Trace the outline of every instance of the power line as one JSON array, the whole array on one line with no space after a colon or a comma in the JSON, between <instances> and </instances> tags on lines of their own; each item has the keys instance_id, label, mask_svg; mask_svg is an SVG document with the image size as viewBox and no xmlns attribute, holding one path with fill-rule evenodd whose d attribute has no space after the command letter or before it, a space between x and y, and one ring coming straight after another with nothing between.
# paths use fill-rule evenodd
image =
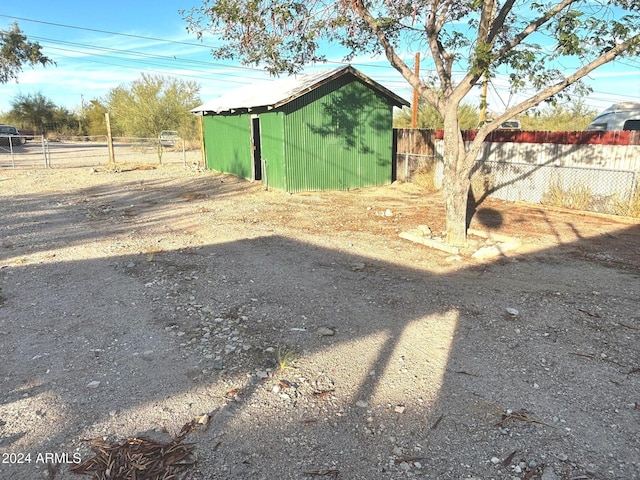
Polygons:
<instances>
[{"instance_id":1,"label":"power line","mask_svg":"<svg viewBox=\"0 0 640 480\"><path fill-rule=\"evenodd\" d=\"M93 32L139 39L148 40L192 46L201 47L209 49L212 48L202 43L195 43L163 39L133 34L129 34L123 33L90 28L44 21L0 14L0 17L29 22L53 26Z\"/></svg>"},{"instance_id":2,"label":"power line","mask_svg":"<svg viewBox=\"0 0 640 480\"><path fill-rule=\"evenodd\" d=\"M88 55L127 62L131 62L135 60L127 57L134 57L136 62L152 67L163 68L169 68L173 66L165 63L174 61L191 66L199 66L216 68L235 69L248 72L258 72L265 73L264 69L237 65L224 64L149 53L132 50L122 50L81 43L71 42L41 37L31 37L56 45L63 45L75 48L76 49L67 49L49 45L49 48L80 55ZM164 39L160 38L91 28L0 14L1 17L22 21L97 33L178 45L210 49L211 47L202 43L198 43ZM167 72L175 75L202 79L203 75L209 76L211 75L238 78L234 83L252 83L248 77L225 72L210 72L181 66L180 68L194 74ZM373 60L363 62L352 62L353 65L369 69L374 68L396 71L389 63L377 63ZM376 76L378 81L404 89L409 88L404 79L392 78L384 74ZM134 66L103 62L88 58L81 58L82 61L97 63L125 68L135 68L140 70L138 65ZM599 91L594 93L601 95L616 96L622 98L627 98L621 94ZM505 104L497 90L496 85L491 85L498 95L503 104ZM345 64L334 60L325 62L331 64ZM634 68L637 66L624 62L619 63ZM590 100L599 101L596 97L588 96ZM453 74L463 74L467 72L462 70ZM632 63L634 59L624 59ZM115 56L104 54L112 52ZM141 61L140 58L144 58L149 61Z\"/></svg>"}]
</instances>

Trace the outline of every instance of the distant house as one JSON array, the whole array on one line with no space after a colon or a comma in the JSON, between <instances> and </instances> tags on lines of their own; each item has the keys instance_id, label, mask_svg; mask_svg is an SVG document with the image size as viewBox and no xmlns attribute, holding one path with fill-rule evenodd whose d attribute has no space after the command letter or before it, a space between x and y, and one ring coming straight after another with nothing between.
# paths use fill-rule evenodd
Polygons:
<instances>
[{"instance_id":1,"label":"distant house","mask_svg":"<svg viewBox=\"0 0 640 480\"><path fill-rule=\"evenodd\" d=\"M394 175L392 118L393 108L408 105L406 101L350 66L346 66L322 72L243 87L195 108L192 112L203 116L203 134L205 159L207 168L262 182L271 187L289 192L326 189L343 190L391 183Z\"/></svg>"}]
</instances>

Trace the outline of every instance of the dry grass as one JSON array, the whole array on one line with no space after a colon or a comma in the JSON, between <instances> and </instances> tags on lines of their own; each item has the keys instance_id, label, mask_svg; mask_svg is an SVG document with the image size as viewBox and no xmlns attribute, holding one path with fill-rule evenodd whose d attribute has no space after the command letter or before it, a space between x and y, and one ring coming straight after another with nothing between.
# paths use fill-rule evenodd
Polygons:
<instances>
[{"instance_id":1,"label":"dry grass","mask_svg":"<svg viewBox=\"0 0 640 480\"><path fill-rule=\"evenodd\" d=\"M622 197L616 196L613 202L614 204L614 213L618 215L629 216L629 217L640 218L640 185L636 185L631 198L627 197Z\"/></svg>"},{"instance_id":2,"label":"dry grass","mask_svg":"<svg viewBox=\"0 0 640 480\"><path fill-rule=\"evenodd\" d=\"M553 206L581 210L591 210L593 199L593 195L590 189L586 186L576 185L566 188L558 181L553 181L550 185L549 190L543 195L542 203Z\"/></svg>"},{"instance_id":3,"label":"dry grass","mask_svg":"<svg viewBox=\"0 0 640 480\"><path fill-rule=\"evenodd\" d=\"M426 162L413 172L411 180L414 184L419 186L430 192L438 191L435 180L436 166L436 162Z\"/></svg>"}]
</instances>

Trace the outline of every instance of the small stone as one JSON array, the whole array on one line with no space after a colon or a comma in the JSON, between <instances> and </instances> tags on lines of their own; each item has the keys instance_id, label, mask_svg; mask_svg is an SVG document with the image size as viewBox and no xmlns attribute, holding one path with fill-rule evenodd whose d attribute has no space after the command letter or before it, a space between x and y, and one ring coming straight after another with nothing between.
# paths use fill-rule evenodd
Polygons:
<instances>
[{"instance_id":1,"label":"small stone","mask_svg":"<svg viewBox=\"0 0 640 480\"><path fill-rule=\"evenodd\" d=\"M224 364L220 362L215 362L212 366L213 369L216 370L224 370Z\"/></svg>"},{"instance_id":2,"label":"small stone","mask_svg":"<svg viewBox=\"0 0 640 480\"><path fill-rule=\"evenodd\" d=\"M331 336L335 335L335 331L334 329L322 326L316 329L316 333L321 336Z\"/></svg>"},{"instance_id":3,"label":"small stone","mask_svg":"<svg viewBox=\"0 0 640 480\"><path fill-rule=\"evenodd\" d=\"M421 469L422 467L422 466L421 462L414 462L414 467L417 469Z\"/></svg>"},{"instance_id":4,"label":"small stone","mask_svg":"<svg viewBox=\"0 0 640 480\"><path fill-rule=\"evenodd\" d=\"M366 408L368 406L368 402L363 400L360 400L356 402L356 406L360 408Z\"/></svg>"},{"instance_id":5,"label":"small stone","mask_svg":"<svg viewBox=\"0 0 640 480\"><path fill-rule=\"evenodd\" d=\"M498 257L503 253L497 246L486 246L479 249L472 254L472 258L481 260L486 259Z\"/></svg>"},{"instance_id":6,"label":"small stone","mask_svg":"<svg viewBox=\"0 0 640 480\"><path fill-rule=\"evenodd\" d=\"M275 393L279 393L281 391L281 387L279 385L275 385L277 386L274 386L272 390L274 394Z\"/></svg>"},{"instance_id":7,"label":"small stone","mask_svg":"<svg viewBox=\"0 0 640 480\"><path fill-rule=\"evenodd\" d=\"M418 232L419 230L423 236L430 236L432 235L432 231L430 227L426 225L419 225L417 228Z\"/></svg>"},{"instance_id":8,"label":"small stone","mask_svg":"<svg viewBox=\"0 0 640 480\"><path fill-rule=\"evenodd\" d=\"M400 464L400 468L405 471L409 471L411 467L407 462L401 462Z\"/></svg>"},{"instance_id":9,"label":"small stone","mask_svg":"<svg viewBox=\"0 0 640 480\"><path fill-rule=\"evenodd\" d=\"M229 354L234 352L236 350L236 346L229 344L225 346L225 353Z\"/></svg>"},{"instance_id":10,"label":"small stone","mask_svg":"<svg viewBox=\"0 0 640 480\"><path fill-rule=\"evenodd\" d=\"M393 216L393 211L392 213L391 209L387 208L384 213L385 217L389 217Z\"/></svg>"},{"instance_id":11,"label":"small stone","mask_svg":"<svg viewBox=\"0 0 640 480\"><path fill-rule=\"evenodd\" d=\"M256 376L261 379L265 379L269 376L268 372L267 372L263 370L259 370L257 371L256 372Z\"/></svg>"},{"instance_id":12,"label":"small stone","mask_svg":"<svg viewBox=\"0 0 640 480\"><path fill-rule=\"evenodd\" d=\"M394 408L394 410L395 412L401 414L405 412L406 407L401 405L399 405Z\"/></svg>"},{"instance_id":13,"label":"small stone","mask_svg":"<svg viewBox=\"0 0 640 480\"><path fill-rule=\"evenodd\" d=\"M496 464L500 463L500 459L497 457L492 457L491 459L491 463Z\"/></svg>"},{"instance_id":14,"label":"small stone","mask_svg":"<svg viewBox=\"0 0 640 480\"><path fill-rule=\"evenodd\" d=\"M367 265L363 262L354 262L350 265L350 269L355 272L364 270L366 266Z\"/></svg>"},{"instance_id":15,"label":"small stone","mask_svg":"<svg viewBox=\"0 0 640 480\"><path fill-rule=\"evenodd\" d=\"M515 317L519 315L519 311L517 309L508 307L507 309L506 307L506 311L510 316Z\"/></svg>"},{"instance_id":16,"label":"small stone","mask_svg":"<svg viewBox=\"0 0 640 480\"><path fill-rule=\"evenodd\" d=\"M558 478L555 473L551 467L547 466L548 467L545 467L541 476L541 480L558 480Z\"/></svg>"},{"instance_id":17,"label":"small stone","mask_svg":"<svg viewBox=\"0 0 640 480\"><path fill-rule=\"evenodd\" d=\"M95 381L95 380L90 382L85 386L88 388L94 388L94 389L99 387L101 383L100 381Z\"/></svg>"},{"instance_id":18,"label":"small stone","mask_svg":"<svg viewBox=\"0 0 640 480\"><path fill-rule=\"evenodd\" d=\"M401 456L403 453L402 449L400 447L396 446L395 446L393 450L393 454L397 456Z\"/></svg>"}]
</instances>

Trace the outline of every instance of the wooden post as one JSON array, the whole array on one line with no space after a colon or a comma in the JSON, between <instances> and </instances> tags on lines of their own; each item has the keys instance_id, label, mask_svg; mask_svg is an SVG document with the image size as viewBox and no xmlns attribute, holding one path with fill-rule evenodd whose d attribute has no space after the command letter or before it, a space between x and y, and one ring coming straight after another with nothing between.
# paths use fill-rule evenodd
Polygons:
<instances>
[{"instance_id":1,"label":"wooden post","mask_svg":"<svg viewBox=\"0 0 640 480\"><path fill-rule=\"evenodd\" d=\"M419 97L417 89L414 88L413 93L412 113L411 128L417 128L418 115L419 105ZM415 71L415 75L419 78L420 61L420 54L419 52L415 54L415 63L414 67Z\"/></svg>"},{"instance_id":2,"label":"wooden post","mask_svg":"<svg viewBox=\"0 0 640 480\"><path fill-rule=\"evenodd\" d=\"M105 116L107 132L107 139L109 154L109 161L108 165L111 166L115 165L115 158L113 142L111 130L110 120L109 113L106 111Z\"/></svg>"},{"instance_id":3,"label":"wooden post","mask_svg":"<svg viewBox=\"0 0 640 480\"><path fill-rule=\"evenodd\" d=\"M205 152L204 133L203 121L204 117L204 112L199 118L199 134L201 153L201 160L202 164L197 166L204 168L206 168L206 156Z\"/></svg>"}]
</instances>

